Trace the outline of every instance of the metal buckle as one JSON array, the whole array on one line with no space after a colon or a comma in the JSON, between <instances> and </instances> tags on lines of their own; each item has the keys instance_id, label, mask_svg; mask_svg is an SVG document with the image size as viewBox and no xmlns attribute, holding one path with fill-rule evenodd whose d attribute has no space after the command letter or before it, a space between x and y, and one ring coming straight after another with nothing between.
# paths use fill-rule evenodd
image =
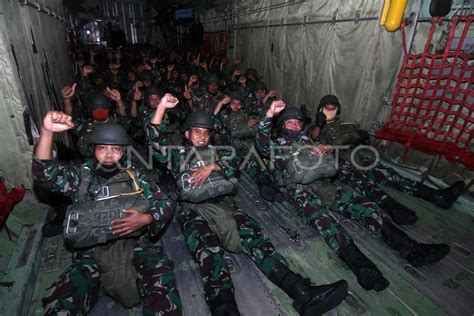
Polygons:
<instances>
[{"instance_id":1,"label":"metal buckle","mask_svg":"<svg viewBox=\"0 0 474 316\"><path fill-rule=\"evenodd\" d=\"M75 234L77 230L77 226L74 226L73 229L75 230L71 231L73 230L70 231L70 227L71 229L72 225L70 225L71 220L76 221L77 223L78 219L78 213L76 212L71 212L68 217L67 221L66 230L66 235L71 235ZM72 217L74 216L75 218Z\"/></svg>"},{"instance_id":2,"label":"metal buckle","mask_svg":"<svg viewBox=\"0 0 474 316\"><path fill-rule=\"evenodd\" d=\"M110 196L110 191L108 186L102 186L100 189L100 198L105 198Z\"/></svg>"},{"instance_id":3,"label":"metal buckle","mask_svg":"<svg viewBox=\"0 0 474 316\"><path fill-rule=\"evenodd\" d=\"M181 179L183 190L187 192L191 190L191 186L189 182L190 176L188 173L183 173L181 177Z\"/></svg>"}]
</instances>

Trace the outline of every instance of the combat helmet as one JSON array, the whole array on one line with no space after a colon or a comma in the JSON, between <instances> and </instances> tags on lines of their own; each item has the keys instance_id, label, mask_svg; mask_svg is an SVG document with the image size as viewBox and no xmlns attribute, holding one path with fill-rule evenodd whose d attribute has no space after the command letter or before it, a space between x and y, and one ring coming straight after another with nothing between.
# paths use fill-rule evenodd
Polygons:
<instances>
[{"instance_id":1,"label":"combat helmet","mask_svg":"<svg viewBox=\"0 0 474 316\"><path fill-rule=\"evenodd\" d=\"M333 95L326 95L322 97L318 106L317 111L318 113L325 105L329 104L333 104L336 105L338 109L337 111L337 115L339 115L341 112L341 106L339 101L337 97Z\"/></svg>"},{"instance_id":2,"label":"combat helmet","mask_svg":"<svg viewBox=\"0 0 474 316\"><path fill-rule=\"evenodd\" d=\"M211 116L207 113L203 112L192 112L187 118L182 128L183 132L187 130L192 127L207 128L205 129L213 130L214 128L214 123Z\"/></svg>"},{"instance_id":3,"label":"combat helmet","mask_svg":"<svg viewBox=\"0 0 474 316\"><path fill-rule=\"evenodd\" d=\"M282 131L284 128L284 122L290 119L296 119L300 121L304 124L304 117L300 109L295 107L288 107L279 115L278 120L278 128Z\"/></svg>"},{"instance_id":4,"label":"combat helmet","mask_svg":"<svg viewBox=\"0 0 474 316\"><path fill-rule=\"evenodd\" d=\"M91 145L103 144L108 145L117 145L126 146L131 144L129 137L124 128L116 123L107 122L105 123L99 123L95 125L90 138L89 143Z\"/></svg>"},{"instance_id":5,"label":"combat helmet","mask_svg":"<svg viewBox=\"0 0 474 316\"><path fill-rule=\"evenodd\" d=\"M112 106L111 102L110 102L109 98L102 94L95 93L90 95L87 99L87 104L86 102L87 107L92 108L90 109L103 108L111 108Z\"/></svg>"}]
</instances>

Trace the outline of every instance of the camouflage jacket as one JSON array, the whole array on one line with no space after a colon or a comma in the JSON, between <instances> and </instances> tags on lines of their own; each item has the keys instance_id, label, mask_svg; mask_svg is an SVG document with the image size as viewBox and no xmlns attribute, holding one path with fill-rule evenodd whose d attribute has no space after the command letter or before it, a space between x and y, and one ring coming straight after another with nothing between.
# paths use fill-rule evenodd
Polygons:
<instances>
[{"instance_id":1,"label":"camouflage jacket","mask_svg":"<svg viewBox=\"0 0 474 316\"><path fill-rule=\"evenodd\" d=\"M342 122L338 120L326 123L321 130L320 135L320 143L327 144L335 146L344 145L355 145L359 139L359 135L355 132L360 129L358 124L351 122Z\"/></svg>"},{"instance_id":2,"label":"camouflage jacket","mask_svg":"<svg viewBox=\"0 0 474 316\"><path fill-rule=\"evenodd\" d=\"M269 102L263 103L263 101L256 98L256 97L252 95L245 100L244 110L250 115L258 117L263 117L263 116L269 108L270 104Z\"/></svg>"},{"instance_id":3,"label":"camouflage jacket","mask_svg":"<svg viewBox=\"0 0 474 316\"><path fill-rule=\"evenodd\" d=\"M162 123L158 125L154 125L148 122L146 131L149 143L149 144L153 146L153 155L159 162L168 164L166 165L175 178L183 169L183 164L187 159L187 158L192 151L192 146L171 146L167 147L168 143L166 135L167 129L166 123ZM216 147L216 152L219 157L215 162L221 167L220 173L226 178L238 178L238 159L232 155L232 152L228 150L220 150Z\"/></svg>"},{"instance_id":4,"label":"camouflage jacket","mask_svg":"<svg viewBox=\"0 0 474 316\"><path fill-rule=\"evenodd\" d=\"M255 140L256 124L253 128L249 128L247 124L248 120L256 117L252 117L243 110L237 111L239 112L234 112L228 109L223 109L220 114L220 118L222 129L226 132L222 134L226 135L225 136L226 144L234 146L239 154L243 154L244 152L249 150L252 146Z\"/></svg>"},{"instance_id":5,"label":"camouflage jacket","mask_svg":"<svg viewBox=\"0 0 474 316\"><path fill-rule=\"evenodd\" d=\"M330 183L330 179L326 178L317 180L309 184L297 184L293 182L285 171L288 162L294 149L291 145L295 142L305 145L314 145L311 139L305 135L303 130L294 141L289 141L283 137L279 137L272 139L270 135L272 127L272 118L265 116L258 126L255 145L258 152L263 156L270 159L270 169L282 190L289 192L305 189L310 190L318 195L326 205L331 205L335 198L336 187Z\"/></svg>"},{"instance_id":6,"label":"camouflage jacket","mask_svg":"<svg viewBox=\"0 0 474 316\"><path fill-rule=\"evenodd\" d=\"M245 100L251 96L251 92L250 88L246 85L242 86L243 85L239 85L235 90L239 91L241 93Z\"/></svg>"},{"instance_id":7,"label":"camouflage jacket","mask_svg":"<svg viewBox=\"0 0 474 316\"><path fill-rule=\"evenodd\" d=\"M291 146L292 142L283 137L277 137L272 139L271 132L273 125L273 118L265 116L258 125L257 130L255 145L256 148L259 153L266 158L271 158L277 169L284 169L289 159L289 155L292 150ZM312 140L308 137L302 131L294 141L306 145L313 145Z\"/></svg>"},{"instance_id":8,"label":"camouflage jacket","mask_svg":"<svg viewBox=\"0 0 474 316\"><path fill-rule=\"evenodd\" d=\"M192 95L193 107L193 111L197 112L200 111L208 113L212 115L214 110L217 105L217 103L222 99L222 95L219 91L216 95L213 95L208 92L204 89L202 90L198 90L194 93Z\"/></svg>"},{"instance_id":9,"label":"camouflage jacket","mask_svg":"<svg viewBox=\"0 0 474 316\"><path fill-rule=\"evenodd\" d=\"M53 192L58 192L70 197L74 204L85 198L90 200L90 197L80 196L88 192L80 192L80 186L81 182L80 171L81 166L67 166L58 164L55 152L52 160L39 160L33 157L32 168L33 178L35 183L41 187ZM131 169L134 173L138 182L139 187L143 190L143 193L149 202L149 208L148 213L152 215L154 220L148 227L149 237L156 238L171 218L175 206L173 200L164 194L156 184L148 180L146 176L139 170L132 166ZM84 163L89 169L92 174L92 182L91 187L97 186L99 188L101 179L93 170L94 163L91 159Z\"/></svg>"}]
</instances>

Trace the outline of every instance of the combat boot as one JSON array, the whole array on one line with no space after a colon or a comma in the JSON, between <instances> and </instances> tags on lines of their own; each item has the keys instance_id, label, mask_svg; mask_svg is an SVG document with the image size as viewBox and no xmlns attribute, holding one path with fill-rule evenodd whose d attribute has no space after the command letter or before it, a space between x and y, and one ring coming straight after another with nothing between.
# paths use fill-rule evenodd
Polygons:
<instances>
[{"instance_id":1,"label":"combat boot","mask_svg":"<svg viewBox=\"0 0 474 316\"><path fill-rule=\"evenodd\" d=\"M411 264L416 267L437 262L446 256L450 252L450 247L446 244L421 244L412 239L405 233L391 223L387 221L382 225L382 239L392 248L398 251L402 257L406 259Z\"/></svg>"},{"instance_id":2,"label":"combat boot","mask_svg":"<svg viewBox=\"0 0 474 316\"><path fill-rule=\"evenodd\" d=\"M67 206L59 206L54 209L55 213L55 216L53 220L45 224L42 228L42 232L43 236L48 237L53 237L62 234L64 229L63 224L65 217Z\"/></svg>"},{"instance_id":3,"label":"combat boot","mask_svg":"<svg viewBox=\"0 0 474 316\"><path fill-rule=\"evenodd\" d=\"M209 302L209 306L211 311L212 316L238 316L240 315L234 296L232 289L225 289L220 292L216 297Z\"/></svg>"},{"instance_id":4,"label":"combat boot","mask_svg":"<svg viewBox=\"0 0 474 316\"><path fill-rule=\"evenodd\" d=\"M388 287L389 281L386 279L384 277L377 267L370 259L365 256L355 244L351 242L350 244L346 246L338 252L339 257L347 264L357 277L358 283L366 290L371 290L373 289L378 292L383 290Z\"/></svg>"},{"instance_id":5,"label":"combat boot","mask_svg":"<svg viewBox=\"0 0 474 316\"><path fill-rule=\"evenodd\" d=\"M379 204L380 207L389 214L393 221L399 225L411 225L416 223L418 219L416 213L412 210L399 203L389 196L386 196Z\"/></svg>"},{"instance_id":6,"label":"combat boot","mask_svg":"<svg viewBox=\"0 0 474 316\"><path fill-rule=\"evenodd\" d=\"M464 181L457 181L452 185L444 189L439 190L433 189L427 186L419 184L414 192L414 196L418 197L425 200L433 203L437 206L444 209L448 209L452 206L459 196L463 194L465 187Z\"/></svg>"},{"instance_id":7,"label":"combat boot","mask_svg":"<svg viewBox=\"0 0 474 316\"><path fill-rule=\"evenodd\" d=\"M278 262L269 274L268 279L283 290L290 297L294 299L293 304L294 308L298 311L300 315L309 316L320 315L338 306L347 295L348 284L344 279L337 282L330 284L318 286L312 285L310 281L293 272L286 266L282 263Z\"/></svg>"}]
</instances>

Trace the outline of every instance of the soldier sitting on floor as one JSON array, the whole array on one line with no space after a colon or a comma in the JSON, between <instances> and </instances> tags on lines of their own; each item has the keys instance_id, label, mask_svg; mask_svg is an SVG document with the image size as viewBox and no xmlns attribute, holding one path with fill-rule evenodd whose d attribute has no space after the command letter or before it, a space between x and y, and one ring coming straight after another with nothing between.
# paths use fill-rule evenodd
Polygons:
<instances>
[{"instance_id":1,"label":"soldier sitting on floor","mask_svg":"<svg viewBox=\"0 0 474 316\"><path fill-rule=\"evenodd\" d=\"M32 168L35 183L43 188L69 196L74 201L66 215L65 238L76 250L72 264L49 289L43 303L46 315L84 315L90 311L104 291L128 308L142 302L144 315L181 315L181 302L176 286L172 263L166 256L161 248L154 245L151 239L156 239L172 215L174 205L171 199L164 195L156 184L152 183L138 170L132 166L125 166L124 152L126 146L130 144L127 134L121 126L113 123L103 123L96 126L92 132L89 142L93 147L93 158L88 160L80 168L64 166L58 163L53 146L53 133L66 131L74 127L72 117L62 112L50 111L44 118L39 141L35 149Z\"/></svg>"},{"instance_id":2,"label":"soldier sitting on floor","mask_svg":"<svg viewBox=\"0 0 474 316\"><path fill-rule=\"evenodd\" d=\"M284 257L275 250L273 245L263 232L258 222L237 208L233 196L237 179L237 159L231 157L227 151L217 152L210 144L211 134L214 128L213 118L205 112L194 112L187 119L183 128L187 143L186 147L167 149L172 151L165 153L166 137L162 136L166 129L166 125L163 121L164 112L178 105L178 100L170 95L165 95L149 124L149 139L156 149L154 155L170 157L169 166L176 179L180 191L181 209L179 217L187 245L195 261L200 267L204 285L205 298L209 305L213 316L240 315L235 299L229 268L224 259L224 249L237 253L245 253L252 259L265 276L294 299L294 307L302 315L319 315L338 306L347 294L347 281L341 280L335 283L316 287L308 280L290 270Z\"/></svg>"}]
</instances>

